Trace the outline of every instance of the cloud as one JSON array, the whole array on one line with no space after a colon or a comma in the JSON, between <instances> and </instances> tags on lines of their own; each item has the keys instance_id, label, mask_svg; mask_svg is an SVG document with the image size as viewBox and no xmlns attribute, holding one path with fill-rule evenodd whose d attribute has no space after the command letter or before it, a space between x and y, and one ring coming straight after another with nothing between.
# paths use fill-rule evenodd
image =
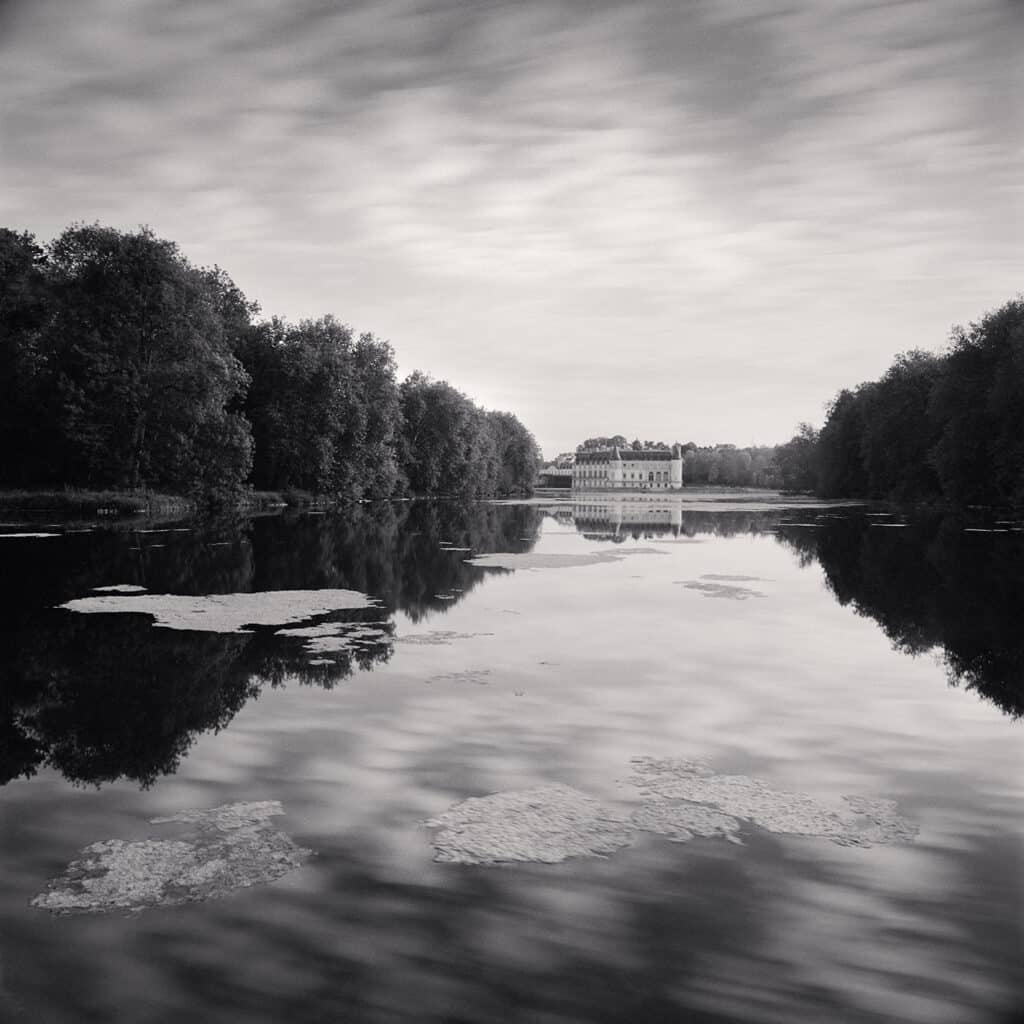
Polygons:
<instances>
[{"instance_id":1,"label":"cloud","mask_svg":"<svg viewBox=\"0 0 1024 1024\"><path fill-rule=\"evenodd\" d=\"M297 316L332 309L394 339L403 366L420 363L492 401L545 393L544 378L584 351L591 364L628 385L619 419L645 435L723 433L732 422L766 440L818 408L847 373L878 373L896 349L940 343L951 320L972 317L1015 291L1020 192L1023 8L1000 1L887 2L752 0L742 5L670 2L376 0L367 2L80 0L72 13L56 0L34 0L4 7L0 45L0 217L46 237L76 218L152 224L200 261L220 261L269 309ZM561 416L528 399L522 416L552 422L550 447L603 430L574 420L575 407L608 405L560 377ZM680 384L645 376L683 351L694 368L732 361L693 385L690 428L669 429ZM762 388L764 400L728 414L704 396ZM622 367L623 330L642 340ZM800 363L809 347L826 358L812 369Z\"/></svg>"}]
</instances>

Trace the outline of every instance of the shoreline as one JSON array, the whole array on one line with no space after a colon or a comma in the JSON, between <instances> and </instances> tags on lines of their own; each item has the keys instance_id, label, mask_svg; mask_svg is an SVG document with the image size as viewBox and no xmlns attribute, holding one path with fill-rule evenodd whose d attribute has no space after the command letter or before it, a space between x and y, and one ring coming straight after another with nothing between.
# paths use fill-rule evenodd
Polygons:
<instances>
[{"instance_id":1,"label":"shoreline","mask_svg":"<svg viewBox=\"0 0 1024 1024\"><path fill-rule=\"evenodd\" d=\"M199 514L207 509L201 502L185 496L146 491L115 490L39 489L0 489L0 515L82 517L93 517L105 520L142 516L149 517L185 516ZM238 501L227 503L222 510L230 512L255 513L307 508L326 509L348 504L344 500L297 490L244 492ZM458 496L412 494L379 499L356 499L350 504L367 504L376 501L459 500ZM518 495L513 497L485 497L478 500L521 500L532 495Z\"/></svg>"}]
</instances>

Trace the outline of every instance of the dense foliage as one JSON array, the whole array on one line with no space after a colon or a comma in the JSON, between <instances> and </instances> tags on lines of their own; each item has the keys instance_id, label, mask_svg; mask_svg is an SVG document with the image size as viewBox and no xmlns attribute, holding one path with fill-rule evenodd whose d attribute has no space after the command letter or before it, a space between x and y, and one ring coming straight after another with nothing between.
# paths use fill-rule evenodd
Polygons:
<instances>
[{"instance_id":1,"label":"dense foliage","mask_svg":"<svg viewBox=\"0 0 1024 1024\"><path fill-rule=\"evenodd\" d=\"M739 448L729 444L698 448L691 444L684 447L683 468L683 483L688 486L775 487L779 482L775 459L775 449L771 447L759 447Z\"/></svg>"},{"instance_id":2,"label":"dense foliage","mask_svg":"<svg viewBox=\"0 0 1024 1024\"><path fill-rule=\"evenodd\" d=\"M522 489L521 480L533 481L539 466L539 455L533 438L513 414L481 410L463 394L444 382L437 382L420 373L414 373L401 384L400 393L402 431L401 446L401 468L414 492L472 497L488 494L510 494Z\"/></svg>"},{"instance_id":3,"label":"dense foliage","mask_svg":"<svg viewBox=\"0 0 1024 1024\"><path fill-rule=\"evenodd\" d=\"M328 317L292 325L276 319L253 327L241 342L240 355L253 380L245 404L245 413L252 425L255 443L253 482L257 488L274 490L297 489L352 499L389 497L401 479L396 455L401 416L391 347L368 334L355 337L351 329Z\"/></svg>"},{"instance_id":4,"label":"dense foliage","mask_svg":"<svg viewBox=\"0 0 1024 1024\"><path fill-rule=\"evenodd\" d=\"M944 500L954 504L1024 504L1024 299L1018 297L966 328L955 328L949 349L943 356L917 351L899 355L882 378L839 393L830 406L825 424L819 434L804 424L797 436L777 450L782 485L795 489L812 489L826 497L858 497L913 501Z\"/></svg>"},{"instance_id":5,"label":"dense foliage","mask_svg":"<svg viewBox=\"0 0 1024 1024\"><path fill-rule=\"evenodd\" d=\"M236 487L247 477L252 453L248 425L232 408L250 380L233 353L219 306L219 275L191 267L173 245L144 230L130 235L96 225L70 227L43 252L29 236L4 232L0 239L3 268L2 348L4 368L5 442L21 434L22 444L4 443L4 484L60 483L93 488L107 486L137 489L144 484L184 492Z\"/></svg>"},{"instance_id":6,"label":"dense foliage","mask_svg":"<svg viewBox=\"0 0 1024 1024\"><path fill-rule=\"evenodd\" d=\"M539 459L534 438L512 414L485 411L447 384L416 373L399 386L392 347L370 334L359 335L330 316L291 324L275 317L266 321L220 268L194 268L175 246L145 229L128 233L96 225L73 225L45 248L28 233L0 230L0 487L150 488L218 500L234 498L248 484L266 490L295 489L340 499L383 498L403 492L473 495L522 493L532 487Z\"/></svg>"}]
</instances>

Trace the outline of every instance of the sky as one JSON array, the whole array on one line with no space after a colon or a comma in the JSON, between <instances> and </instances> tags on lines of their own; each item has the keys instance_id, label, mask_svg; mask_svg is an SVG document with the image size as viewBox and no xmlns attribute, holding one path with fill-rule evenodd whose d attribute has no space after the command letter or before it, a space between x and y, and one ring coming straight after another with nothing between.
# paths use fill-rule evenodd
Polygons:
<instances>
[{"instance_id":1,"label":"sky","mask_svg":"<svg viewBox=\"0 0 1024 1024\"><path fill-rule=\"evenodd\" d=\"M881 375L899 351L944 348L952 325L977 319L1024 289L1024 1L1012 0L143 0L0 0L0 224L50 240L72 221L98 222L129 230L146 223L200 265L220 264L265 312L295 320L327 314L392 342L402 376L418 368L447 380L487 407L513 411L533 431L548 458L592 435L746 445L787 440L801 420L820 424L835 391Z\"/></svg>"}]
</instances>

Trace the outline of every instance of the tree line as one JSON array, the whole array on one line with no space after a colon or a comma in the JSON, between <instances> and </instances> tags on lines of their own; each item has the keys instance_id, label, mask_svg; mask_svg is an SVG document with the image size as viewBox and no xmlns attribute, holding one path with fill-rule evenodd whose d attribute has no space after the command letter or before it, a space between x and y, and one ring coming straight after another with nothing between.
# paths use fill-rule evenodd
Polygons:
<instances>
[{"instance_id":1,"label":"tree line","mask_svg":"<svg viewBox=\"0 0 1024 1024\"><path fill-rule=\"evenodd\" d=\"M954 327L949 348L942 354L914 351L898 355L886 373L878 380L840 391L832 402L821 431L802 423L796 436L778 449L777 458L782 486L798 490L811 490L824 497L849 497L917 501L943 501L953 504L1015 505L1024 503L1024 297L1018 297L966 327Z\"/></svg>"},{"instance_id":2,"label":"tree line","mask_svg":"<svg viewBox=\"0 0 1024 1024\"><path fill-rule=\"evenodd\" d=\"M152 489L216 500L236 499L247 487L275 491L298 490L348 500L416 493L468 497L521 493L532 488L540 457L534 437L513 414L482 409L451 385L418 372L399 383L392 346L368 333L359 334L330 316L293 323L277 317L266 319L220 267L195 268L173 243L145 228L132 232L79 223L43 246L29 232L0 231L0 486Z\"/></svg>"}]
</instances>

